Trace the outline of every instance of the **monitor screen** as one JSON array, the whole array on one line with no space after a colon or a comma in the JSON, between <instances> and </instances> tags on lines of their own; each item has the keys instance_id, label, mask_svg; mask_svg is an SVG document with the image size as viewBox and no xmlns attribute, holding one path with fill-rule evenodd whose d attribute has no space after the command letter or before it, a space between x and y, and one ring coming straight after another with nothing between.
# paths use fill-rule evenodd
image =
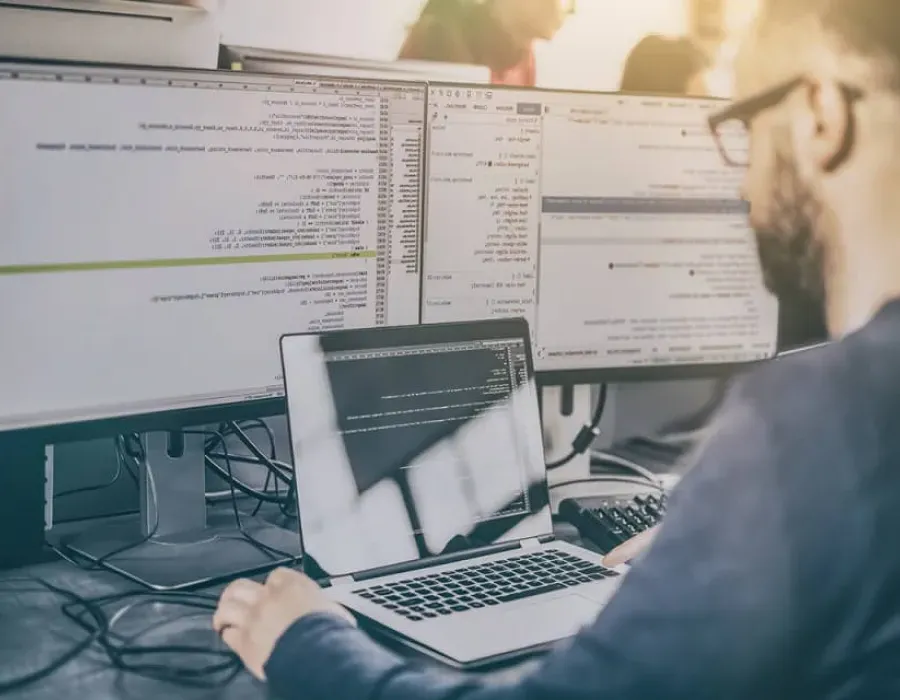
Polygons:
<instances>
[{"instance_id":1,"label":"monitor screen","mask_svg":"<svg viewBox=\"0 0 900 700\"><path fill-rule=\"evenodd\" d=\"M266 76L254 74L0 64L0 299L0 431L240 403L283 395L277 339L284 333L419 322L419 243L425 84Z\"/></svg>"},{"instance_id":2,"label":"monitor screen","mask_svg":"<svg viewBox=\"0 0 900 700\"><path fill-rule=\"evenodd\" d=\"M429 94L423 296L424 323L522 315L531 322L536 370L548 374L658 367L711 367L771 358L777 344L777 302L763 287L755 243L739 193L741 172L724 165L706 125L706 116L722 103L706 99L667 98L431 84Z\"/></svg>"},{"instance_id":3,"label":"monitor screen","mask_svg":"<svg viewBox=\"0 0 900 700\"><path fill-rule=\"evenodd\" d=\"M316 563L319 575L339 576L493 544L546 535L552 532L538 408L525 323L509 322L367 330L283 338L282 351L304 552Z\"/></svg>"}]
</instances>

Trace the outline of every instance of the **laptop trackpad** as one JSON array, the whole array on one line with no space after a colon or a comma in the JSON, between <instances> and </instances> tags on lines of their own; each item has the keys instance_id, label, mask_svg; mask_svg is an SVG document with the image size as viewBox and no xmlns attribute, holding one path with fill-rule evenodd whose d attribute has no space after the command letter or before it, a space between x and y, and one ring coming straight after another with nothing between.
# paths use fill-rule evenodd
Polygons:
<instances>
[{"instance_id":1,"label":"laptop trackpad","mask_svg":"<svg viewBox=\"0 0 900 700\"><path fill-rule=\"evenodd\" d=\"M572 636L582 627L594 620L601 607L598 603L576 594L569 595L522 605L516 605L514 609L496 611L485 624L467 628L465 647L458 650L465 658L489 657L556 641Z\"/></svg>"},{"instance_id":2,"label":"laptop trackpad","mask_svg":"<svg viewBox=\"0 0 900 700\"><path fill-rule=\"evenodd\" d=\"M595 602L576 593L549 600L539 601L511 610L503 611L504 619L503 624L509 634L515 629L516 639L530 637L526 630L530 629L545 639L553 639L571 636L583 626L593 621L599 611L599 605Z\"/></svg>"}]
</instances>

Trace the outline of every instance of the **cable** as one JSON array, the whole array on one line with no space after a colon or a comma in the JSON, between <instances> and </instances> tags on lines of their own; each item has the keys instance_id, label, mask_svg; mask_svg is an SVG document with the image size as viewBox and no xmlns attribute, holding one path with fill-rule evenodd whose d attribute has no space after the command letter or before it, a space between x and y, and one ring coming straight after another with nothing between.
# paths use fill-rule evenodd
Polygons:
<instances>
[{"instance_id":1,"label":"cable","mask_svg":"<svg viewBox=\"0 0 900 700\"><path fill-rule=\"evenodd\" d=\"M9 680L0 680L0 695L17 690L29 685L42 681L55 673L86 650L99 639L102 620L94 615L92 611L88 610L95 623L96 628L90 632L86 638L76 643L54 660L40 669ZM8 579L0 582L0 589L11 583L16 584L34 584L52 593L64 598L71 603L81 601L79 597L73 593L57 587L39 578L21 578L19 579ZM10 591L6 592L17 592L22 593L27 591Z\"/></svg>"},{"instance_id":2,"label":"cable","mask_svg":"<svg viewBox=\"0 0 900 700\"><path fill-rule=\"evenodd\" d=\"M173 645L141 645L137 641L146 634L174 620L165 620L130 638L116 632L116 627L134 610L149 605L168 605L211 612L216 609L217 598L213 595L193 593L148 593L139 591L88 599L37 578L30 578L0 580L0 591L27 593L34 590L9 590L8 584L38 586L65 599L60 609L64 615L86 632L87 636L44 667L13 679L0 681L0 694L15 691L46 679L96 643L101 647L116 670L184 687L214 689L228 685L241 671L244 665L235 654L226 648L207 648L185 644ZM182 667L173 664L173 655L193 660L207 655L211 661L200 666ZM121 602L128 602L109 617L106 613L104 607ZM158 662L152 661L153 657L159 658Z\"/></svg>"},{"instance_id":3,"label":"cable","mask_svg":"<svg viewBox=\"0 0 900 700\"><path fill-rule=\"evenodd\" d=\"M158 495L151 465L146 459L146 450L140 436L132 435L128 437L122 436L121 446L126 456L133 459L132 454L142 455L143 464L145 469L155 518L153 527L140 540L118 548L102 556L95 561L92 569L104 566L109 559L139 547L153 539L159 528L160 520ZM137 440L138 450L130 450L128 444L128 439Z\"/></svg>"},{"instance_id":4,"label":"cable","mask_svg":"<svg viewBox=\"0 0 900 700\"><path fill-rule=\"evenodd\" d=\"M245 430L259 429L265 431L269 445L269 454L272 460L277 458L276 441L274 433L267 423L261 419L250 419L252 420L237 421L236 424ZM229 422L222 422L217 431L226 437L236 434L231 428ZM211 435L207 441L207 449L211 449L217 439Z\"/></svg>"},{"instance_id":5,"label":"cable","mask_svg":"<svg viewBox=\"0 0 900 700\"><path fill-rule=\"evenodd\" d=\"M623 483L636 485L653 488L662 493L666 492L665 486L657 482L649 482L643 479L633 477L609 475L577 479L562 482L550 485L548 490L552 490L569 486L584 484L617 483Z\"/></svg>"},{"instance_id":6,"label":"cable","mask_svg":"<svg viewBox=\"0 0 900 700\"><path fill-rule=\"evenodd\" d=\"M62 607L62 613L94 635L115 669L150 679L186 687L214 689L228 684L244 668L239 658L228 649L207 648L184 644L174 645L142 645L136 642L144 635L173 621L164 620L151 626L139 634L130 638L116 632L116 628L131 612L148 605L167 605L213 612L217 604L216 597L206 594L178 592L170 593L148 593L139 591L107 596L90 600L76 596ZM172 655L184 658L210 657L209 663L191 667L180 667L172 663ZM107 606L123 602L128 603L108 617L104 610ZM85 618L86 613L92 620Z\"/></svg>"},{"instance_id":7,"label":"cable","mask_svg":"<svg viewBox=\"0 0 900 700\"><path fill-rule=\"evenodd\" d=\"M50 545L51 549L63 559L83 570L94 571L105 566L110 559L139 547L150 541L156 534L159 528L160 522L156 484L150 464L146 460L146 451L139 435L129 434L115 438L117 454L122 460L133 459L142 459L146 471L151 500L155 516L155 522L149 533L134 542L115 549L101 556L95 560L88 559L84 562L80 562L70 556L57 546ZM139 472L141 465L135 465Z\"/></svg>"},{"instance_id":8,"label":"cable","mask_svg":"<svg viewBox=\"0 0 900 700\"><path fill-rule=\"evenodd\" d=\"M204 431L209 437L205 445L205 460L208 467L229 484L229 489L233 492L234 488L244 494L258 501L257 513L262 503L273 503L278 505L282 513L287 516L293 497L293 467L277 460L274 435L269 427L261 420L223 423L218 431ZM261 491L235 477L232 470L225 471L216 460L263 465L268 471L266 482ZM244 431L242 424L265 429L269 440L270 456L266 456ZM252 456L232 455L227 449L226 436L235 435L250 452ZM287 487L287 492L283 497L280 491L279 481ZM273 497L270 486L273 476L275 480Z\"/></svg>"},{"instance_id":9,"label":"cable","mask_svg":"<svg viewBox=\"0 0 900 700\"><path fill-rule=\"evenodd\" d=\"M273 554L292 561L298 558L297 555L288 553L261 542L248 533L244 527L237 502L238 500L236 490L240 482L234 477L232 467L230 454L223 434L216 431L185 431L186 434L212 435L217 438L222 447L226 470L224 477L229 485L232 496L231 503L236 525L240 533L249 543L274 560ZM208 457L204 457L209 465L214 465L217 471L222 468ZM265 495L261 491L259 495Z\"/></svg>"},{"instance_id":10,"label":"cable","mask_svg":"<svg viewBox=\"0 0 900 700\"><path fill-rule=\"evenodd\" d=\"M264 501L258 501L254 509L251 513L251 517L256 517L264 504ZM272 474L270 471L266 477L263 487L263 492L267 492L269 488L270 482L272 479ZM275 484L276 496L280 496L278 486L278 482L276 479ZM230 484L230 489L233 493L234 486Z\"/></svg>"},{"instance_id":11,"label":"cable","mask_svg":"<svg viewBox=\"0 0 900 700\"><path fill-rule=\"evenodd\" d=\"M122 476L123 472L122 460L117 458L117 468L115 473L111 480L103 484L85 487L81 487L63 491L54 494L52 499L56 500L79 494L93 492L107 489L115 485Z\"/></svg>"},{"instance_id":12,"label":"cable","mask_svg":"<svg viewBox=\"0 0 900 700\"><path fill-rule=\"evenodd\" d=\"M120 480L123 473L128 475L134 481L135 485L139 484L137 475L129 469L122 457L120 451L116 448L116 471L113 477L105 483L92 486L76 488L59 492L53 495L53 500L69 497L74 495L104 490L112 487Z\"/></svg>"},{"instance_id":13,"label":"cable","mask_svg":"<svg viewBox=\"0 0 900 700\"><path fill-rule=\"evenodd\" d=\"M282 496L278 496L258 490L242 481L231 474L208 455L204 457L207 467L214 472L227 483L232 487L245 495L266 503L283 504L286 499ZM225 459L224 453L220 458Z\"/></svg>"},{"instance_id":14,"label":"cable","mask_svg":"<svg viewBox=\"0 0 900 700\"><path fill-rule=\"evenodd\" d=\"M250 464L262 466L266 466L268 471L279 479L283 483L289 485L292 478L292 467L283 462L276 460L268 460L272 466L271 468L265 463L251 456L235 455L229 453L232 463ZM225 455L221 452L207 452L205 456L219 460L223 460ZM287 474L282 473L287 471Z\"/></svg>"},{"instance_id":15,"label":"cable","mask_svg":"<svg viewBox=\"0 0 900 700\"><path fill-rule=\"evenodd\" d=\"M290 473L286 476L279 471L279 467L276 465L274 456L270 458L263 454L256 445L246 434L236 422L232 422L228 424L232 431L250 452L255 457L264 465L286 484L290 484ZM274 451L274 442L273 444L273 453Z\"/></svg>"},{"instance_id":16,"label":"cable","mask_svg":"<svg viewBox=\"0 0 900 700\"><path fill-rule=\"evenodd\" d=\"M608 396L608 385L604 383L599 386L599 394L591 422L582 427L573 442L571 451L563 458L547 464L547 470L551 471L562 467L570 463L577 457L583 454L589 449L600 433L599 427L605 410Z\"/></svg>"}]
</instances>

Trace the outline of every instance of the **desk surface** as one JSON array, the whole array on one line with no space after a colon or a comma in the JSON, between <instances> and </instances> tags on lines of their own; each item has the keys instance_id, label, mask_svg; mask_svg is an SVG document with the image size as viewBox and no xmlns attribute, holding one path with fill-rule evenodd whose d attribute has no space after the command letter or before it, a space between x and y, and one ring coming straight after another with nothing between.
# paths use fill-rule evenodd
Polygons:
<instances>
[{"instance_id":1,"label":"desk surface","mask_svg":"<svg viewBox=\"0 0 900 700\"><path fill-rule=\"evenodd\" d=\"M40 587L36 578L88 600L142 590L126 580L110 573L85 571L61 560L51 563L10 572L0 572L0 686L7 680L45 667L86 637L86 632L62 613L63 598ZM239 698L243 700L269 697L266 687L242 671L226 685L212 688L188 688L121 672L112 667L105 652L95 643L48 678L13 692L3 697L36 699L54 697L105 700L109 698L147 699L200 698ZM158 603L138 607L128 612L115 627L123 634L134 635L136 644L155 646L177 644L225 650L209 625L211 612ZM592 494L615 495L643 491L641 487L627 484L599 483L573 485L553 490L554 502L563 497ZM524 673L534 660L490 672L497 680ZM583 545L573 527L557 523L555 532L560 539ZM112 603L104 609L109 617L135 600ZM184 667L188 662L184 656L170 656L168 662L170 666ZM222 586L206 589L202 593L216 595ZM199 660L202 665L218 661L207 657ZM166 663L166 659L155 657L153 662Z\"/></svg>"},{"instance_id":2,"label":"desk surface","mask_svg":"<svg viewBox=\"0 0 900 700\"><path fill-rule=\"evenodd\" d=\"M44 667L86 637L86 633L60 611L65 600L33 583L34 577L88 599L140 590L125 580L109 573L84 571L62 561L0 574L0 682ZM269 697L266 688L243 671L222 688L186 688L118 671L111 666L105 652L96 645L92 646L48 678L3 697L35 699L54 697L69 697L102 700L109 698L191 698L240 698L244 700ZM121 620L121 633L140 636L140 645L187 644L211 649L220 644L210 627L210 612L194 611L165 604L137 607ZM498 679L523 673L528 667L526 663L491 672ZM574 529L560 524L557 535L564 540L579 542ZM105 610L110 617L133 600L111 605ZM185 666L185 657L170 657L170 663ZM203 591L214 595L219 588Z\"/></svg>"}]
</instances>

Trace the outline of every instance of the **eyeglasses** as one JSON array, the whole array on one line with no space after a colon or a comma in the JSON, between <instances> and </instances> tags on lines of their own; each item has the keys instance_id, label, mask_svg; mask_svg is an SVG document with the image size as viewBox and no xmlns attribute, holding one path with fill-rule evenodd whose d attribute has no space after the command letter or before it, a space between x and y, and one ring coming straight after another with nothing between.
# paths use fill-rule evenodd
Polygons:
<instances>
[{"instance_id":1,"label":"eyeglasses","mask_svg":"<svg viewBox=\"0 0 900 700\"><path fill-rule=\"evenodd\" d=\"M801 76L783 82L755 95L733 103L726 108L710 116L708 120L709 127L721 155L726 164L737 167L747 167L750 163L749 142L749 128L753 119L763 112L778 105L795 89L806 82L806 78ZM851 102L860 98L864 94L858 88L841 85L845 98Z\"/></svg>"},{"instance_id":2,"label":"eyeglasses","mask_svg":"<svg viewBox=\"0 0 900 700\"><path fill-rule=\"evenodd\" d=\"M727 165L737 167L747 167L749 163L749 126L753 119L761 113L776 106L795 89L805 82L805 78L797 77L779 84L769 89L740 101L735 102L719 112L710 115L708 123L719 152Z\"/></svg>"}]
</instances>

